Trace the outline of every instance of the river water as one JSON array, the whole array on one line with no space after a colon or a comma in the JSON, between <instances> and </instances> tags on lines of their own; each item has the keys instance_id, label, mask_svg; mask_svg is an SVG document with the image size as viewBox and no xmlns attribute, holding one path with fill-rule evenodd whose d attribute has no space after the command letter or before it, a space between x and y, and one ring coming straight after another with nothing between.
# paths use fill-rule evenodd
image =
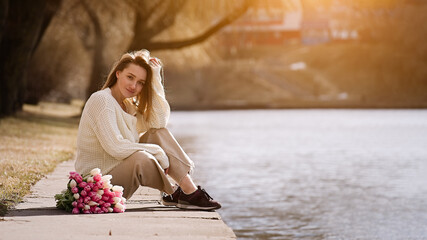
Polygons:
<instances>
[{"instance_id":1,"label":"river water","mask_svg":"<svg viewBox=\"0 0 427 240\"><path fill-rule=\"evenodd\" d=\"M427 110L235 110L223 111L172 112L170 128L197 166L193 176L214 198L222 203L223 207L219 212L223 219L235 232L239 239L427 239Z\"/></svg>"}]
</instances>

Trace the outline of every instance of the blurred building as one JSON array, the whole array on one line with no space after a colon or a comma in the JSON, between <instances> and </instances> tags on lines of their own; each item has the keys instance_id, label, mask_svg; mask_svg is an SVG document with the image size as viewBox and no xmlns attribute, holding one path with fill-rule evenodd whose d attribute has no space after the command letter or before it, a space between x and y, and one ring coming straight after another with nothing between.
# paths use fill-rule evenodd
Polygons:
<instances>
[{"instance_id":1,"label":"blurred building","mask_svg":"<svg viewBox=\"0 0 427 240\"><path fill-rule=\"evenodd\" d=\"M355 27L355 25L352 21L354 12L350 7L342 4L338 1L334 1L334 4L331 5L329 11L329 33L333 41L343 41L356 40L360 37L358 32Z\"/></svg>"},{"instance_id":2,"label":"blurred building","mask_svg":"<svg viewBox=\"0 0 427 240\"><path fill-rule=\"evenodd\" d=\"M224 28L220 34L220 38L223 45L228 48L237 47L251 48L252 46L267 45L283 45L288 43L297 42L308 45L319 44L334 41L345 41L357 39L359 34L346 22L347 16L352 10L336 1L331 0L326 4L321 5L315 0L310 0L292 1L300 4L294 4L295 7L284 6L282 0L268 1L269 4L264 7L249 10L248 12L234 23Z\"/></svg>"},{"instance_id":3,"label":"blurred building","mask_svg":"<svg viewBox=\"0 0 427 240\"><path fill-rule=\"evenodd\" d=\"M255 45L282 45L292 41L300 41L301 35L301 26L302 12L297 9L290 11L285 11L285 7L282 0L275 1L268 1L269 4L263 7L251 9L243 16L234 23L223 29L220 35L223 44L228 47L251 47Z\"/></svg>"}]
</instances>

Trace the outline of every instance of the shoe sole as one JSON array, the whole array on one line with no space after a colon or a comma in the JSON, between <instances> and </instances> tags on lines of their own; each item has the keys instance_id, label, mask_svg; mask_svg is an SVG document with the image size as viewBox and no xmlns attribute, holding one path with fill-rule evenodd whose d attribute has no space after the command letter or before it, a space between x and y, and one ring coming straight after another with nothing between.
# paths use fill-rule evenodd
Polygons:
<instances>
[{"instance_id":1,"label":"shoe sole","mask_svg":"<svg viewBox=\"0 0 427 240\"><path fill-rule=\"evenodd\" d=\"M163 202L161 203L165 206L177 206L178 203L170 202L161 201Z\"/></svg>"},{"instance_id":2,"label":"shoe sole","mask_svg":"<svg viewBox=\"0 0 427 240\"><path fill-rule=\"evenodd\" d=\"M181 209L194 210L215 210L221 208L219 207L204 207L193 205L191 205L179 203L175 206Z\"/></svg>"}]
</instances>

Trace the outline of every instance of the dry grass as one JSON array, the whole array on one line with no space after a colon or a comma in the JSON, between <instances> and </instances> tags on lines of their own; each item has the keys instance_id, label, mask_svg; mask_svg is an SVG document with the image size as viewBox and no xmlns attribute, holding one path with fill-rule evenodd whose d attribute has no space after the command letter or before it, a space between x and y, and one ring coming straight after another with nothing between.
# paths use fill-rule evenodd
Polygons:
<instances>
[{"instance_id":1,"label":"dry grass","mask_svg":"<svg viewBox=\"0 0 427 240\"><path fill-rule=\"evenodd\" d=\"M30 191L30 187L48 173L54 170L57 164L73 157L74 152L78 126L78 118L62 118L43 115L35 115L33 110L33 113L23 112L11 117L0 119L0 203L3 209L12 207L21 200Z\"/></svg>"}]
</instances>

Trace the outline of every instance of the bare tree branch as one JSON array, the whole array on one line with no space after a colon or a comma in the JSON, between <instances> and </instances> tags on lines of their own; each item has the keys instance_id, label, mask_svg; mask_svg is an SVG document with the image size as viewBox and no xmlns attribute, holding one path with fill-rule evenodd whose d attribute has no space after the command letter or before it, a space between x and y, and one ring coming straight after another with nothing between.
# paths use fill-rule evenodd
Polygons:
<instances>
[{"instance_id":1,"label":"bare tree branch","mask_svg":"<svg viewBox=\"0 0 427 240\"><path fill-rule=\"evenodd\" d=\"M160 1L162 0L158 1L155 4L145 11L140 11L142 10L140 6L139 8L137 5L137 9L139 9L138 14L140 17L140 21L144 22L148 22L148 19L152 17L155 12L155 9L160 8L161 8L161 6L166 4L168 2L164 1Z\"/></svg>"},{"instance_id":2,"label":"bare tree branch","mask_svg":"<svg viewBox=\"0 0 427 240\"><path fill-rule=\"evenodd\" d=\"M131 0L127 1L127 2L131 8L134 8L136 14L135 18L134 33L136 34L139 32L145 32L148 27L149 21L147 20L154 16L157 11L155 10L158 9L162 9L162 5L163 6L169 2L165 1L157 0L152 6L148 7L147 6L146 1L144 4L143 0L137 1Z\"/></svg>"},{"instance_id":3,"label":"bare tree branch","mask_svg":"<svg viewBox=\"0 0 427 240\"><path fill-rule=\"evenodd\" d=\"M170 2L168 1L160 1L159 4L155 4L149 13L145 13L141 11L137 11L136 16L136 22L134 30L135 35L134 39L136 39L139 41L144 41L144 40L152 38L154 36L151 32L153 31L153 28L161 28L157 26L159 19L161 20L161 18L157 15L162 15L162 16L167 12L169 7L170 7ZM150 29L149 25L149 20L148 20L151 16L156 17L156 14L157 18L152 25ZM156 13L160 11L163 11L163 13Z\"/></svg>"},{"instance_id":4,"label":"bare tree branch","mask_svg":"<svg viewBox=\"0 0 427 240\"><path fill-rule=\"evenodd\" d=\"M179 49L185 47L202 42L217 32L221 29L234 21L244 14L248 10L251 5L251 1L246 1L244 5L222 19L216 24L211 27L201 34L192 38L182 40L172 41L168 41L150 42L144 43L144 46L138 46L134 49L142 48L146 48L149 50L156 50L175 49Z\"/></svg>"},{"instance_id":5,"label":"bare tree branch","mask_svg":"<svg viewBox=\"0 0 427 240\"><path fill-rule=\"evenodd\" d=\"M148 15L152 16L156 12L156 18L151 25L151 28L149 25L148 16L143 16L143 11L136 11L136 21L134 29L134 33L135 35L130 46L128 50L131 51L136 50L141 48L145 48L146 43L155 36L169 27L173 25L175 18L177 14L183 7L185 3L183 0L179 1L161 1L160 4L155 4L151 9L151 13Z\"/></svg>"},{"instance_id":6,"label":"bare tree branch","mask_svg":"<svg viewBox=\"0 0 427 240\"><path fill-rule=\"evenodd\" d=\"M174 2L170 2L168 6L164 9L163 13L156 15L158 16L156 20L152 25L150 28L146 29L143 33L143 34L148 37L145 37L146 41L143 42L145 42L151 39L152 39L152 37L157 35L166 29L172 26L173 25L177 14L181 11L183 7L185 2L181 1L172 1Z\"/></svg>"}]
</instances>

